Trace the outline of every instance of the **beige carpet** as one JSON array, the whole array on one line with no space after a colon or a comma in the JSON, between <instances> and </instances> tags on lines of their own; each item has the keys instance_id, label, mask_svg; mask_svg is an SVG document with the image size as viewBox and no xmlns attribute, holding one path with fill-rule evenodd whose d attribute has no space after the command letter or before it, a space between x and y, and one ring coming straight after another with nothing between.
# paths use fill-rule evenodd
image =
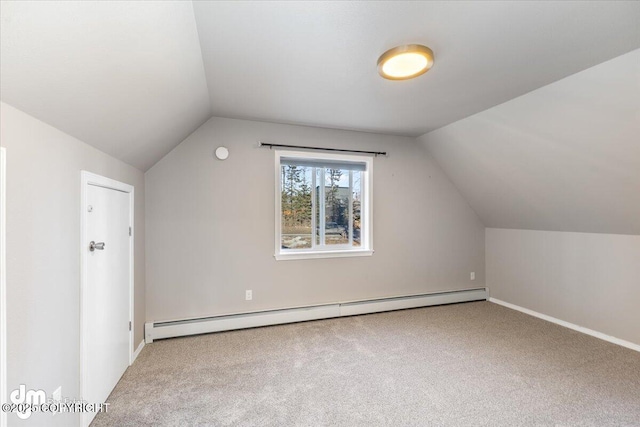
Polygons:
<instances>
[{"instance_id":1,"label":"beige carpet","mask_svg":"<svg viewBox=\"0 0 640 427\"><path fill-rule=\"evenodd\" d=\"M228 332L159 341L145 347L134 365L127 371L110 397L110 413L98 415L92 426L528 426L640 426L640 354L488 302L477 302Z\"/></svg>"}]
</instances>

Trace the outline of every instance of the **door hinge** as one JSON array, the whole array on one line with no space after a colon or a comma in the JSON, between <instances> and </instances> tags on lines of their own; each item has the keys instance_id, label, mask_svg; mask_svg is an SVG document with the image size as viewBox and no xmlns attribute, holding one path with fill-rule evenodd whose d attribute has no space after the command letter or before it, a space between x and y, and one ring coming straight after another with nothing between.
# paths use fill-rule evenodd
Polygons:
<instances>
[{"instance_id":1,"label":"door hinge","mask_svg":"<svg viewBox=\"0 0 640 427\"><path fill-rule=\"evenodd\" d=\"M129 236L132 236L132 228L130 225L129 230Z\"/></svg>"},{"instance_id":2,"label":"door hinge","mask_svg":"<svg viewBox=\"0 0 640 427\"><path fill-rule=\"evenodd\" d=\"M131 331L132 327L132 323L133 322L129 321L129 331Z\"/></svg>"}]
</instances>

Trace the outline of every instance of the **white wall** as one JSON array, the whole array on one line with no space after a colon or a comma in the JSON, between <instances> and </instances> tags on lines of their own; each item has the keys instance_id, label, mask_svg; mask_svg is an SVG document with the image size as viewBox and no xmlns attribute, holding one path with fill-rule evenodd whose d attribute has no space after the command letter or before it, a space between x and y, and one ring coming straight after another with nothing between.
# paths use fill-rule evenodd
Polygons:
<instances>
[{"instance_id":1,"label":"white wall","mask_svg":"<svg viewBox=\"0 0 640 427\"><path fill-rule=\"evenodd\" d=\"M640 49L638 49L422 136L420 140L488 228L486 234L487 284L493 297L606 334L638 344L640 340L640 139Z\"/></svg>"},{"instance_id":2,"label":"white wall","mask_svg":"<svg viewBox=\"0 0 640 427\"><path fill-rule=\"evenodd\" d=\"M144 176L142 172L97 150L22 112L2 102L0 113L0 142L7 152L7 277L8 321L8 389L13 390L23 383L29 388L44 389L48 394L61 385L63 397L79 398L79 349L80 283L79 247L80 219L80 169L86 170L130 184L135 187L135 344L142 342L145 306L144 189ZM79 415L63 414L52 417L47 414L34 414L25 422L20 422L14 414L9 416L9 425L66 426L79 424Z\"/></svg>"},{"instance_id":3,"label":"white wall","mask_svg":"<svg viewBox=\"0 0 640 427\"><path fill-rule=\"evenodd\" d=\"M484 286L484 226L425 150L411 138L219 118L212 118L146 173L147 279L147 320L159 321L353 300L478 287ZM374 159L374 253L373 257L279 261L274 260L274 152L256 145L259 140L276 143L388 151L390 156ZM227 146L230 151L230 158L222 163L212 156L217 146ZM245 289L253 289L253 301L244 301ZM477 273L473 283L469 278L471 270Z\"/></svg>"},{"instance_id":4,"label":"white wall","mask_svg":"<svg viewBox=\"0 0 640 427\"><path fill-rule=\"evenodd\" d=\"M487 283L492 297L593 330L640 345L640 236L604 234L497 229L486 228L486 265Z\"/></svg>"}]
</instances>

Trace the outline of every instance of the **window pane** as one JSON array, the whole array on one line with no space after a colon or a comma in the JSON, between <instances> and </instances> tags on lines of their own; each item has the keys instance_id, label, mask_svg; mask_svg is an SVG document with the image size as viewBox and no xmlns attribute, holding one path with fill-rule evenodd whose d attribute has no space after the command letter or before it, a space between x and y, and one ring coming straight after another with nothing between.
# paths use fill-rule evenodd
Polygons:
<instances>
[{"instance_id":1,"label":"window pane","mask_svg":"<svg viewBox=\"0 0 640 427\"><path fill-rule=\"evenodd\" d=\"M349 243L349 198L350 194L349 181L349 170L325 168L325 210L324 214L325 218L325 228L324 232L326 245L344 245Z\"/></svg>"},{"instance_id":2,"label":"window pane","mask_svg":"<svg viewBox=\"0 0 640 427\"><path fill-rule=\"evenodd\" d=\"M316 227L316 245L321 245L324 241L324 233L321 232L321 227L323 215L322 213L324 208L323 200L323 189L320 183L324 182L324 168L314 168L316 176L315 183L316 187L315 190L315 209L314 216Z\"/></svg>"},{"instance_id":3,"label":"window pane","mask_svg":"<svg viewBox=\"0 0 640 427\"><path fill-rule=\"evenodd\" d=\"M361 246L361 238L362 220L361 216L362 198L362 172L358 171L353 171L352 203L353 215L353 246L357 247Z\"/></svg>"},{"instance_id":4,"label":"window pane","mask_svg":"<svg viewBox=\"0 0 640 427\"><path fill-rule=\"evenodd\" d=\"M281 196L282 222L281 245L282 249L300 249L312 247L312 226L311 222L312 214L312 204L311 191L312 180L311 176L313 168L308 167L282 164L281 169Z\"/></svg>"}]
</instances>

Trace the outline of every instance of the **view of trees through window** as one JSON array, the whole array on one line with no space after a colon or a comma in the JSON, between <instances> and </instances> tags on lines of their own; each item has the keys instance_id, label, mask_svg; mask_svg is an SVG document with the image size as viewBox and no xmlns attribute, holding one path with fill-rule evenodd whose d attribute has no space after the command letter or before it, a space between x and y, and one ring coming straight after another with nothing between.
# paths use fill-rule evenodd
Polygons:
<instances>
[{"instance_id":1,"label":"view of trees through window","mask_svg":"<svg viewBox=\"0 0 640 427\"><path fill-rule=\"evenodd\" d=\"M361 243L361 230L362 224L361 211L362 193L361 188L362 172L358 170L339 169L281 164L281 245L283 249L307 249L327 247L359 247Z\"/></svg>"}]
</instances>

